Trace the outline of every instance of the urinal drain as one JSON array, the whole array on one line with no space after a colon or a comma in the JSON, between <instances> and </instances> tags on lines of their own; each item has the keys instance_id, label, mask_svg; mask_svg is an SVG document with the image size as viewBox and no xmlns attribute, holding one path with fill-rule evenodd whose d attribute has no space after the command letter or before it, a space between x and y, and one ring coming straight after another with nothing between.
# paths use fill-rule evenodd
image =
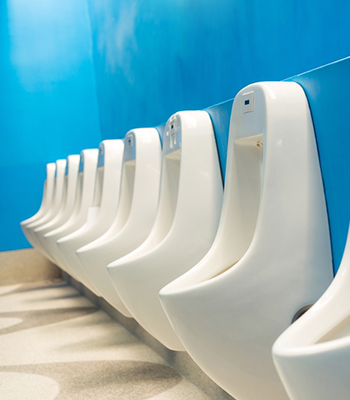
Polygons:
<instances>
[{"instance_id":1,"label":"urinal drain","mask_svg":"<svg viewBox=\"0 0 350 400\"><path fill-rule=\"evenodd\" d=\"M292 324L304 314L311 308L313 304L309 304L309 305L304 306L297 311L294 316L291 323Z\"/></svg>"}]
</instances>

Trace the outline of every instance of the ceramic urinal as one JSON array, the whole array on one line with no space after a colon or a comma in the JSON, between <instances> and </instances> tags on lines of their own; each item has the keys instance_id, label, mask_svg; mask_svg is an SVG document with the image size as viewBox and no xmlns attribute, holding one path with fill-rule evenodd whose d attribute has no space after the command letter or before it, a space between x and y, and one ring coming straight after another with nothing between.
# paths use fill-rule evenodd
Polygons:
<instances>
[{"instance_id":1,"label":"ceramic urinal","mask_svg":"<svg viewBox=\"0 0 350 400\"><path fill-rule=\"evenodd\" d=\"M35 229L47 223L52 220L56 216L64 201L66 193L65 176L66 164L66 160L57 160L56 165L54 187L54 192L52 200L48 210L41 218L25 226L24 229L26 233L26 237L35 248L41 250L40 242L37 238L35 233Z\"/></svg>"},{"instance_id":2,"label":"ceramic urinal","mask_svg":"<svg viewBox=\"0 0 350 400\"><path fill-rule=\"evenodd\" d=\"M286 82L266 82L248 86L238 93L234 101L231 117L223 208L217 235L211 249L194 268L161 290L160 298L174 329L187 351L199 366L219 385L239 400L285 400L287 396L274 368L271 352L273 343L303 307L315 303L332 280L332 266L327 214L313 126L307 100L302 89L298 84Z\"/></svg>"},{"instance_id":3,"label":"ceramic urinal","mask_svg":"<svg viewBox=\"0 0 350 400\"><path fill-rule=\"evenodd\" d=\"M37 213L33 216L21 222L20 224L24 234L25 234L27 238L27 232L25 227L34 222L42 218L49 210L52 203L52 199L54 194L55 181L56 163L49 163L46 167L46 178L44 183L44 187L42 200L41 205Z\"/></svg>"},{"instance_id":4,"label":"ceramic urinal","mask_svg":"<svg viewBox=\"0 0 350 400\"><path fill-rule=\"evenodd\" d=\"M291 400L348 400L350 396L350 230L349 232L342 262L334 280L328 289L316 304L281 335L273 346L273 356L277 369L288 394Z\"/></svg>"},{"instance_id":5,"label":"ceramic urinal","mask_svg":"<svg viewBox=\"0 0 350 400\"><path fill-rule=\"evenodd\" d=\"M35 229L34 232L38 241L40 242L39 245L42 253L53 262L56 262L50 255L46 249L46 242L44 236L47 233L63 225L70 217L73 211L75 202L78 177L78 173L80 160L80 155L71 155L67 157L67 161L65 175L66 194L61 206L58 212L54 218L47 223Z\"/></svg>"},{"instance_id":6,"label":"ceramic urinal","mask_svg":"<svg viewBox=\"0 0 350 400\"><path fill-rule=\"evenodd\" d=\"M60 238L68 235L81 227L86 221L89 207L92 205L94 193L98 154L98 149L88 149L82 151L80 157L79 172L74 208L70 217L63 225L45 234L44 238L46 245L46 250L55 261L56 264L77 279L79 279L67 270L63 257L56 243Z\"/></svg>"},{"instance_id":7,"label":"ceramic urinal","mask_svg":"<svg viewBox=\"0 0 350 400\"><path fill-rule=\"evenodd\" d=\"M92 206L89 208L86 222L77 230L70 234L59 239L57 243L67 267L87 287L94 292L98 294L98 291L87 275L80 262L76 254L76 250L96 239L105 233L111 225L116 214L118 204L124 144L122 140L105 140L100 145L94 199Z\"/></svg>"},{"instance_id":8,"label":"ceramic urinal","mask_svg":"<svg viewBox=\"0 0 350 400\"><path fill-rule=\"evenodd\" d=\"M108 263L129 253L141 244L148 236L155 218L159 191L161 156L161 146L158 132L155 128L134 129L126 134L123 159L121 188L117 213L109 230L98 239L79 249L77 254L87 275L97 288L102 297L126 316L131 316L119 298L111 282L106 268Z\"/></svg>"},{"instance_id":9,"label":"ceramic urinal","mask_svg":"<svg viewBox=\"0 0 350 400\"><path fill-rule=\"evenodd\" d=\"M163 154L160 198L155 222L149 237L137 250L119 260L109 264L108 271L120 297L132 315L146 330L167 347L174 350L184 350L169 323L159 301L158 294L161 288L192 267L202 258L209 249L214 239L217 230L222 202L222 179L213 128L209 115L204 111L187 111L177 113L170 118L166 126L163 142Z\"/></svg>"}]
</instances>

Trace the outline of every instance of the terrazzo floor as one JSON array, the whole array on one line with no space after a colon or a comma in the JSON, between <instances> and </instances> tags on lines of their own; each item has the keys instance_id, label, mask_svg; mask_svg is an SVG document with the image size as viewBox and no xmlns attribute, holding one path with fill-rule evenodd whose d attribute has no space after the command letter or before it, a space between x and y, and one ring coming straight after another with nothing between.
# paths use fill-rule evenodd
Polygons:
<instances>
[{"instance_id":1,"label":"terrazzo floor","mask_svg":"<svg viewBox=\"0 0 350 400\"><path fill-rule=\"evenodd\" d=\"M142 400L146 399L159 400L210 400L207 396L166 364L164 360L101 310L97 308L74 288L64 281L56 281L47 283L4 286L0 287L0 399L9 400L108 400L112 399L125 400Z\"/></svg>"}]
</instances>

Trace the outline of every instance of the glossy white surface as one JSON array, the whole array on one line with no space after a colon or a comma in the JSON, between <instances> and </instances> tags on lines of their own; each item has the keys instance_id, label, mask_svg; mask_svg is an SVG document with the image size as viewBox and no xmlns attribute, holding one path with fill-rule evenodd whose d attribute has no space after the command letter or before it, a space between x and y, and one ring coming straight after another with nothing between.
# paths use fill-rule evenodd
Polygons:
<instances>
[{"instance_id":1,"label":"glossy white surface","mask_svg":"<svg viewBox=\"0 0 350 400\"><path fill-rule=\"evenodd\" d=\"M80 160L80 155L71 155L67 157L67 162L65 174L65 187L66 185L65 195L62 200L62 204L54 218L34 230L34 234L35 234L42 253L53 262L55 262L46 249L46 242L44 236L47 233L63 225L70 217L73 211L75 202L78 177L78 172Z\"/></svg>"},{"instance_id":2,"label":"glossy white surface","mask_svg":"<svg viewBox=\"0 0 350 400\"><path fill-rule=\"evenodd\" d=\"M20 224L24 233L26 233L24 227L36 221L44 216L47 212L51 204L54 192L55 175L56 169L56 163L49 163L46 167L46 178L44 184L43 195L41 205L37 213L31 217L21 222Z\"/></svg>"},{"instance_id":3,"label":"glossy white surface","mask_svg":"<svg viewBox=\"0 0 350 400\"><path fill-rule=\"evenodd\" d=\"M327 400L331 399L346 400L350 397L350 269L350 237L349 232L341 265L331 285L320 299L315 303L311 309L292 325L278 338L273 347L273 355L276 367L288 393L291 400Z\"/></svg>"},{"instance_id":4,"label":"glossy white surface","mask_svg":"<svg viewBox=\"0 0 350 400\"><path fill-rule=\"evenodd\" d=\"M287 396L274 367L271 352L272 345L281 332L289 326L295 314L300 308L317 300L332 280L332 264L327 215L317 151L310 112L305 94L299 84L283 82L267 82L250 85L239 92L234 101L231 118L223 208L217 235L209 252L195 267L160 291L160 299L174 328L185 348L198 365L218 384L238 400L285 400Z\"/></svg>"},{"instance_id":5,"label":"glossy white surface","mask_svg":"<svg viewBox=\"0 0 350 400\"><path fill-rule=\"evenodd\" d=\"M96 293L99 291L84 270L76 253L79 248L89 243L103 235L110 227L117 212L120 187L124 144L122 140L106 140L100 143L94 198L92 206L89 208L86 221L80 228L70 234L59 239L57 243L62 255L67 269L71 270L85 286Z\"/></svg>"},{"instance_id":6,"label":"glossy white surface","mask_svg":"<svg viewBox=\"0 0 350 400\"><path fill-rule=\"evenodd\" d=\"M167 123L163 140L163 154L160 196L156 219L149 237L141 246L131 253L108 265L108 271L112 281L123 302L132 315L146 330L167 347L174 350L183 350L181 343L172 329L160 304L158 294L160 289L196 264L210 248L217 230L222 202L222 181L215 139L212 124L208 114L204 111L186 111L177 113L171 117Z\"/></svg>"},{"instance_id":7,"label":"glossy white surface","mask_svg":"<svg viewBox=\"0 0 350 400\"><path fill-rule=\"evenodd\" d=\"M70 218L61 226L49 232L44 235L46 250L50 256L58 266L65 270L76 279L79 278L70 270L66 266L62 255L56 243L59 239L73 232L81 227L86 221L89 207L92 205L95 186L95 179L97 167L98 149L88 149L81 152L80 159L78 180L76 188L75 204Z\"/></svg>"},{"instance_id":8,"label":"glossy white surface","mask_svg":"<svg viewBox=\"0 0 350 400\"><path fill-rule=\"evenodd\" d=\"M122 172L122 179L119 197L114 197L115 205L118 206L114 219L110 216L110 227L101 237L78 250L77 255L85 272L100 293L102 297L126 316L131 316L120 299L110 280L107 270L108 263L121 257L138 247L148 236L155 218L157 206L159 190L161 155L161 146L158 131L152 127L143 129L136 129L128 132L125 138Z\"/></svg>"},{"instance_id":9,"label":"glossy white surface","mask_svg":"<svg viewBox=\"0 0 350 400\"><path fill-rule=\"evenodd\" d=\"M65 198L66 192L65 172L66 168L66 160L56 160L56 166L54 184L54 191L53 195L52 200L46 213L39 219L25 226L24 229L26 233L27 238L34 247L41 250L41 246L39 241L36 236L35 229L51 221L55 217L63 203Z\"/></svg>"}]
</instances>

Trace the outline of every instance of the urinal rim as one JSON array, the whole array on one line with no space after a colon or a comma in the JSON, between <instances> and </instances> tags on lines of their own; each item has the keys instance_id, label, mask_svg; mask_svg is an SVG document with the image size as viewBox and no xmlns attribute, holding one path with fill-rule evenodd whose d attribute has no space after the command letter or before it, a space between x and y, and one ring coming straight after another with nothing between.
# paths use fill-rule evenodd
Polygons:
<instances>
[{"instance_id":1,"label":"urinal rim","mask_svg":"<svg viewBox=\"0 0 350 400\"><path fill-rule=\"evenodd\" d=\"M332 351L344 349L350 347L350 334L341 337L318 342L319 338L307 344L293 344L294 339L305 331L308 327L312 325L313 320L323 313L323 310L331 299L333 294L332 285L340 281L340 275L334 279L329 288L319 300L303 315L283 332L276 340L272 349L272 353L277 357L301 357L309 355L315 355ZM350 309L337 323L330 325L325 333L321 337L323 337L346 319L350 317ZM339 307L338 301L334 301L333 308ZM327 323L327 317L322 317L322 322ZM318 324L320 324L320 319L317 320Z\"/></svg>"},{"instance_id":2,"label":"urinal rim","mask_svg":"<svg viewBox=\"0 0 350 400\"><path fill-rule=\"evenodd\" d=\"M107 239L100 243L100 238L97 239L80 247L77 251L79 253L95 251L103 251L100 249L108 245L113 246L115 242L118 242L120 238L123 238L130 228L130 224L134 218L135 210L140 207L135 205L134 191L130 203L130 211L125 222L121 228ZM132 132L136 140L141 142L136 147L142 146L142 131L147 130L156 135L158 139L154 142L152 138L153 145L156 146L159 144L159 152L162 153L161 139L160 139L158 131L154 128L135 128L128 131L125 137ZM138 148L136 148L136 157L132 160L122 160L122 174L124 169L124 165L131 161L135 161L135 178L137 173L139 185L141 182L139 175L141 175L139 171L143 169L140 167L142 160L147 153L142 151L141 156L137 157ZM111 261L108 265L118 261L130 254L144 243L143 241L138 247L131 252L114 261ZM161 154L159 162L160 172L162 165L163 159ZM118 204L115 220L118 217L120 203ZM121 185L118 203L122 194ZM133 190L135 190L135 181ZM144 239L147 240L149 235ZM146 143L149 143L148 139ZM139 161L138 158L142 158Z\"/></svg>"},{"instance_id":3,"label":"urinal rim","mask_svg":"<svg viewBox=\"0 0 350 400\"><path fill-rule=\"evenodd\" d=\"M158 224L161 223L157 213L150 233L144 242L133 251L130 253L108 264L106 270L111 271L115 269L116 272L120 267L121 271L125 266L129 267L129 263L134 263L136 260L139 261L146 257L153 256L153 253L156 252L164 246L167 246L167 242L173 240L172 236L173 236L172 232L179 229L174 222L180 220L176 215L180 212L178 207L179 195L178 191L175 209L170 228L166 234L158 243L139 254L135 252L146 243L153 235L153 231L155 231ZM196 113L197 114L205 115L209 122L216 147L215 132L209 113L204 110L184 110L182 111L178 111L172 114L168 119L166 125L167 126L171 119L179 115L179 120L183 123L182 119L186 118L186 114ZM178 183L178 188L180 187L181 181L181 166L184 150L182 145L183 141L183 133L181 133L181 140L179 148L165 153L164 148L164 138L163 140L161 164L161 173L163 173L163 165L167 156L179 151L180 151L180 160L179 158L180 169ZM159 207L159 203L161 192L161 187L160 189L157 209ZM162 175L160 178L160 182L162 182ZM165 136L166 129L165 128L164 134ZM204 136L212 136L207 134Z\"/></svg>"},{"instance_id":4,"label":"urinal rim","mask_svg":"<svg viewBox=\"0 0 350 400\"><path fill-rule=\"evenodd\" d=\"M129 159L127 153L122 156L122 163L121 174L123 174L125 166L132 161L135 167L134 173L133 194L130 200L130 211L125 222L121 228L109 238L97 243L104 235L79 247L76 252L83 268L89 279L92 281L91 275L96 273L97 268L91 268L91 264L87 265L80 257L83 252L105 251L104 246L114 247L116 243L124 239L127 233L130 239L131 232L130 227L131 223L135 230L137 226L136 222L140 220L140 216L144 212L145 196L140 196L140 189L148 191L150 186L157 182L157 193L158 193L161 158L161 142L158 131L154 128L135 128L127 132L126 137L132 133L134 138L134 144L135 158ZM120 185L120 190L116 213L114 219L118 218L117 214L123 210L119 208L123 185ZM147 197L154 197L153 205L156 211L157 195L147 195ZM98 288L103 298L104 293L101 289L101 283ZM145 187L145 177L148 183ZM143 168L146 163L148 168ZM107 261L103 267L108 265ZM106 301L111 297L107 296ZM126 315L124 311L119 311ZM101 265L97 262L96 265Z\"/></svg>"},{"instance_id":5,"label":"urinal rim","mask_svg":"<svg viewBox=\"0 0 350 400\"><path fill-rule=\"evenodd\" d=\"M182 283L180 287L177 288L176 281L179 280L187 274L187 272L191 272L191 270L188 271L181 276L162 288L159 293L161 296L163 295L167 296L168 295L184 294L195 290L199 290L214 283L218 283L223 280L226 280L227 276L232 274L239 273L237 272L240 268L240 264L244 262L245 264L245 258L249 257L249 256L252 251L252 243L247 250L241 258L230 267L217 275L206 279L200 282L184 284ZM198 265L198 272L201 268L201 265ZM170 287L174 285L174 290ZM253 240L255 236L255 232L253 238ZM202 259L198 264L203 260Z\"/></svg>"},{"instance_id":6,"label":"urinal rim","mask_svg":"<svg viewBox=\"0 0 350 400\"><path fill-rule=\"evenodd\" d=\"M202 268L202 261L213 252L218 243L221 239L222 235L219 228L218 233L211 248L202 260L191 270L187 272L167 285L159 292L160 296L173 295L185 293L193 290L200 289L212 284L217 283L226 278L231 274L239 273L239 270L242 269L242 265L249 256L251 252L255 251L255 244L260 235L258 231L261 225L260 221L262 217L261 214L261 210L263 197L266 162L266 153L269 141L266 134L266 129L262 131L264 142L261 186L259 206L254 233L248 248L243 255L229 266L218 272L214 272L212 277L206 278L202 281L194 283L193 284L192 279L190 283L186 283L185 276L188 273L192 273L199 276L199 272ZM282 82L270 81L254 82L246 86L237 93L233 102L231 112L231 118L235 104L235 100L239 101L238 98L241 93L243 94L256 89L257 88L262 91L263 96L266 98L266 93L271 91L270 85L279 84ZM296 83L292 82L283 82L290 87L298 87L303 91L302 87ZM181 280L180 287L175 284L177 280ZM237 138L234 137L231 142L233 146ZM271 99L267 99L264 104L265 108L266 105ZM229 175L228 171L226 170L225 176L228 177ZM312 121L311 111L309 109L309 115ZM221 223L221 218L224 219L225 215L220 218L220 228ZM265 128L268 122L266 119L265 124ZM228 163L226 169L230 168ZM231 120L230 121L230 132L231 130ZM194 268L197 270L195 274ZM233 147L231 151L233 153ZM224 212L224 206L222 210Z\"/></svg>"},{"instance_id":7,"label":"urinal rim","mask_svg":"<svg viewBox=\"0 0 350 400\"><path fill-rule=\"evenodd\" d=\"M118 163L115 159L120 156L122 157L124 145L123 141L120 139L108 139L101 142L99 149L103 146L103 154L105 158L108 153L108 158L113 159L116 164L116 170ZM96 179L95 186L97 181L97 175L99 168L104 168L103 173L102 182L100 190L101 191L99 205L92 205L87 209L97 208L100 214L101 207L108 210L108 204L106 205L105 199L107 196L102 195L111 189L105 182L105 173L108 174L110 179L113 180L115 179L114 172L113 168L108 168L106 172L105 165L106 161L104 161L104 165L96 165ZM67 235L62 237L57 240L57 244L65 243L72 240L78 240L82 233L86 232L85 222L82 226L75 231ZM74 236L78 231L80 231L79 236ZM70 238L71 235L75 237ZM65 239L69 237L69 240Z\"/></svg>"},{"instance_id":8,"label":"urinal rim","mask_svg":"<svg viewBox=\"0 0 350 400\"><path fill-rule=\"evenodd\" d=\"M121 164L124 148L124 142L120 139L112 139L100 142L98 160L99 162L101 155L105 156L103 164L97 163L96 168L94 202L95 202L96 191L100 190L99 200L100 205L91 205L88 209L88 214L85 223L76 230L65 236L59 238L56 242L56 244L63 254L70 253L69 257L63 256L64 261L68 266L78 277L81 272L80 268L72 267L71 261L73 252L77 258L76 251L83 246L75 244L83 239L87 232L91 235L97 233L91 230L91 225L87 227L89 212L93 209L98 213L93 219L92 226L96 226L96 222L99 215L103 217L98 226L100 232L105 227L107 219L107 214L106 210L110 210L109 203L114 200L110 195L117 190L119 190L120 182ZM103 168L100 186L96 188L97 174L100 168ZM105 212L100 214L102 206ZM96 295L99 291L94 290ZM89 283L88 287L94 283ZM74 264L77 263L75 259ZM106 198L108 199L107 205Z\"/></svg>"},{"instance_id":9,"label":"urinal rim","mask_svg":"<svg viewBox=\"0 0 350 400\"><path fill-rule=\"evenodd\" d=\"M64 224L60 226L45 233L43 236L44 239L53 240L53 239L56 235L61 233L63 227L66 227L67 223L70 221L74 214L75 214L75 218L78 215L80 210L81 205L80 203L79 208L75 213L76 203L76 197L75 199L74 204L72 209L71 214ZM79 180L81 179L83 182L83 176L80 176L81 173L78 170L78 174L77 181L75 191L75 198L77 194L78 187L80 183ZM80 193L81 197L82 193ZM81 204L81 200L80 198L80 202Z\"/></svg>"},{"instance_id":10,"label":"urinal rim","mask_svg":"<svg viewBox=\"0 0 350 400\"><path fill-rule=\"evenodd\" d=\"M54 186L51 190L50 201L48 198L44 199L47 195L46 190L48 182L52 180L52 185L54 185L55 176L56 168L56 162L51 162L46 164L46 177L44 181L43 194L41 202L39 208L36 213L32 216L20 222L21 229L25 229L29 225L34 222L42 218L48 211L50 203L54 194Z\"/></svg>"},{"instance_id":11,"label":"urinal rim","mask_svg":"<svg viewBox=\"0 0 350 400\"><path fill-rule=\"evenodd\" d=\"M56 200L57 193L56 192L57 173L63 168L65 171L67 159L59 159L55 162L56 166L54 181L54 186L53 191L49 205L47 211L39 218L29 224L25 225L24 228L32 232L30 233L35 235L34 230L51 221L57 215L52 215ZM62 201L63 194L64 190L63 185L64 187L64 182L62 182L62 189L61 187L58 189L62 192L60 197L60 201ZM56 213L59 211L60 206L59 204ZM65 164L64 165L59 164ZM64 179L64 174L63 177Z\"/></svg>"},{"instance_id":12,"label":"urinal rim","mask_svg":"<svg viewBox=\"0 0 350 400\"><path fill-rule=\"evenodd\" d=\"M44 239L47 239L55 241L59 239L54 237L59 235L63 232L68 228L68 229L76 222L79 217L81 213L82 202L83 198L84 183L86 179L86 176L84 180L85 165L84 164L84 168L83 172L78 171L78 179L80 178L82 179L81 198L79 202L79 208L76 213L74 219L73 217L75 206L69 219L61 226L53 230L48 232L43 235ZM98 149L94 148L95 149L84 149L81 153L81 155L84 154L84 158L89 157L89 161L92 165L89 168L93 169L92 164L93 166L94 162L97 166ZM84 206L86 212L89 207ZM82 172L82 178L80 175ZM80 184L77 182L77 186ZM94 160L95 158L96 156L96 160ZM84 163L85 164L85 160Z\"/></svg>"},{"instance_id":13,"label":"urinal rim","mask_svg":"<svg viewBox=\"0 0 350 400\"><path fill-rule=\"evenodd\" d=\"M127 229L130 222L130 216L132 211L135 207L133 197L134 197L135 181L133 188L133 193L131 197L129 214L122 227L115 232L115 227L116 221L118 217L121 197L122 193L123 181L124 165L131 161L135 163L134 179L135 179L137 171L141 170L141 168L136 166L141 164L141 160L137 160L137 156L135 153L135 158L131 160L124 160L124 150L123 152L121 164L121 173L118 198L117 203L118 203L113 222L106 232L98 238L78 248L76 252L82 253L86 251L94 251L98 249L108 243L113 243L125 229ZM130 130L126 133L125 138L128 134L132 133L134 137L134 140L142 142L142 131L151 131L151 133L156 135L160 148L161 150L161 142L158 131L154 127L148 128L135 128ZM145 157L145 153L142 152L139 158ZM137 153L137 147L141 146L141 143L137 145L136 150ZM137 176L142 174L138 173ZM148 140L145 141L148 143Z\"/></svg>"},{"instance_id":14,"label":"urinal rim","mask_svg":"<svg viewBox=\"0 0 350 400\"><path fill-rule=\"evenodd\" d=\"M80 155L75 154L73 155L68 155L67 160L68 168L76 168L76 171L72 171L74 172L72 178L73 178L71 182L69 179L69 170L68 170L66 190L65 198L64 202L53 219L42 225L36 228L35 227L35 232L43 237L46 233L56 229L49 225L55 225L62 222L60 221L66 217L67 217L67 221L71 216L67 215L68 211L69 211L69 207L68 200L72 200L68 197L70 185L69 184L73 181L78 179L78 171ZM74 206L74 200L71 207L73 211ZM74 187L74 191L77 184L75 181ZM45 230L44 234L41 232ZM75 197L75 192L74 195ZM73 193L72 196L73 198Z\"/></svg>"},{"instance_id":15,"label":"urinal rim","mask_svg":"<svg viewBox=\"0 0 350 400\"><path fill-rule=\"evenodd\" d=\"M336 309L340 308L344 300L341 295L346 289L346 285L350 278L349 252L350 250L350 227L344 251L343 256L338 272L325 292L311 308L280 335L274 343L272 351L274 355L284 357L292 357L321 354L321 353L344 349L350 347L350 333L342 337L326 340L319 343L314 339L312 343L304 344L293 343L296 338L311 326L315 318L318 319L316 323L320 324L320 319L327 325L327 316L323 315L324 312L329 314L328 308ZM336 322L328 326L326 332L320 337L322 338L329 332L334 329L345 320L350 317L350 307ZM340 299L336 296L340 293Z\"/></svg>"},{"instance_id":16,"label":"urinal rim","mask_svg":"<svg viewBox=\"0 0 350 400\"><path fill-rule=\"evenodd\" d=\"M297 346L294 347L281 344L282 340L281 337L285 334L281 334L281 335L274 344L272 350L273 355L275 358L292 357L306 357L310 355L319 355L323 353L327 353L334 350L340 351L343 349L350 347L350 335L343 337L335 339L328 340L324 342L311 344L307 345Z\"/></svg>"}]
</instances>

